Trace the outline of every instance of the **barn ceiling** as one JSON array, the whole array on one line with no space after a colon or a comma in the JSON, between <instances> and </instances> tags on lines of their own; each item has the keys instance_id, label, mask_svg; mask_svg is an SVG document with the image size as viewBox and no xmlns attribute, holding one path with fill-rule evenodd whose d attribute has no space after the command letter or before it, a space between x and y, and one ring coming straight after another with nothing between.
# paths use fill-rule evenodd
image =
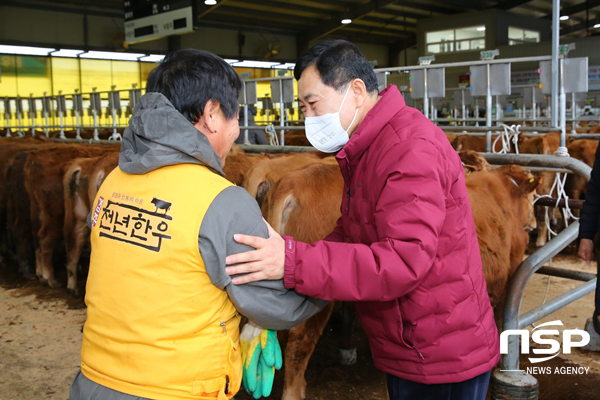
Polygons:
<instances>
[{"instance_id":1,"label":"barn ceiling","mask_svg":"<svg viewBox=\"0 0 600 400\"><path fill-rule=\"evenodd\" d=\"M207 7L202 0L197 1L198 24L208 26L295 34L301 44L322 37L337 37L359 42L375 43L403 47L415 44L416 22L421 19L496 8L538 18L551 18L552 0L378 0L374 1L360 0L218 0L217 5ZM0 4L46 10L58 10L119 17L123 17L123 0L0 0ZM561 22L561 36L568 37L585 36L594 24L600 23L600 0L561 1L561 15L569 15L569 19ZM352 18L352 23L346 26L341 23L342 18Z\"/></svg>"}]
</instances>

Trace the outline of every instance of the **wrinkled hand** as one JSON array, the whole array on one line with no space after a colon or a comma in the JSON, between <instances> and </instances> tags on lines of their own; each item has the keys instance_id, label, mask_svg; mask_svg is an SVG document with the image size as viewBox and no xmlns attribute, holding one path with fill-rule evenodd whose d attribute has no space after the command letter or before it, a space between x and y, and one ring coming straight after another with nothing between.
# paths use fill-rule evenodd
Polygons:
<instances>
[{"instance_id":1,"label":"wrinkled hand","mask_svg":"<svg viewBox=\"0 0 600 400\"><path fill-rule=\"evenodd\" d=\"M591 263L593 256L594 252L594 248L593 241L589 239L581 239L580 242L579 248L578 255L589 264Z\"/></svg>"},{"instance_id":2,"label":"wrinkled hand","mask_svg":"<svg viewBox=\"0 0 600 400\"><path fill-rule=\"evenodd\" d=\"M274 378L275 370L279 370L282 365L282 354L277 337L276 331L271 330L267 330L250 322L242 330L240 337L242 353L243 367L243 377L242 382L246 391L258 400L261 396L267 397L271 394Z\"/></svg>"},{"instance_id":3,"label":"wrinkled hand","mask_svg":"<svg viewBox=\"0 0 600 400\"><path fill-rule=\"evenodd\" d=\"M226 265L240 264L235 266L226 268L226 273L229 275L248 274L247 275L234 278L233 283L237 285L262 280L278 280L284 278L285 248L285 240L265 221L268 227L269 239L239 234L234 235L234 239L239 243L248 245L256 249L256 250L229 256L226 259Z\"/></svg>"}]
</instances>

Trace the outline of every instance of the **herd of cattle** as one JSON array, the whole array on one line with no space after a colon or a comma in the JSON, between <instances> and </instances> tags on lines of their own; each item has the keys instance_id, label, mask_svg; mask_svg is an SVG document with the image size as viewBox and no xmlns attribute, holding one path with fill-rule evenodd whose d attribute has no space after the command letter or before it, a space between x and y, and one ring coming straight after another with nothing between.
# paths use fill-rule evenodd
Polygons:
<instances>
[{"instance_id":1,"label":"herd of cattle","mask_svg":"<svg viewBox=\"0 0 600 400\"><path fill-rule=\"evenodd\" d=\"M106 176L117 166L120 145L56 143L43 136L36 138L0 138L0 222L0 253L3 269L15 264L24 278L37 278L54 288L65 285L54 275L53 254L62 242L66 251L67 288L74 296L81 296L83 284L76 279L82 254L89 246L89 230L86 222L95 195ZM464 166L466 184L470 196L488 290L496 318L499 324L508 280L523 259L531 231L538 228L537 246L545 244L546 227L541 209L534 213L534 194L548 194L554 180L554 173L544 172L533 174L520 166L512 165L492 168L478 152L485 151L484 138L448 135L450 141L459 154ZM314 242L323 238L332 231L339 216L343 190L343 180L334 157L326 153L312 152L271 155L246 154L239 146L234 145L227 158L224 168L227 179L244 188L256 199L266 220L281 234L290 235L303 242ZM304 399L306 387L304 375L309 359L333 309L333 302L317 315L283 335L286 362L284 399ZM522 140L519 146L520 153L553 154L558 147L558 133ZM569 154L592 166L598 141L579 140L568 143ZM585 180L570 176L568 186L572 197L577 199L585 190ZM295 132L286 137L286 144L303 144L301 135Z\"/></svg>"}]
</instances>

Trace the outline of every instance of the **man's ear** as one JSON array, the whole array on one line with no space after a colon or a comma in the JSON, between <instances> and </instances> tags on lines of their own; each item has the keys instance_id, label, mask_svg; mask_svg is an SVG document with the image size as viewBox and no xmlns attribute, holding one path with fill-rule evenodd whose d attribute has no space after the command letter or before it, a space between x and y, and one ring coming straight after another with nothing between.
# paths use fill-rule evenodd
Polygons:
<instances>
[{"instance_id":1,"label":"man's ear","mask_svg":"<svg viewBox=\"0 0 600 400\"><path fill-rule=\"evenodd\" d=\"M202 123L202 127L205 128L208 133L216 133L217 129L216 123L218 114L220 110L220 103L216 101L210 100L206 104L204 108L203 114L200 121Z\"/></svg>"},{"instance_id":2,"label":"man's ear","mask_svg":"<svg viewBox=\"0 0 600 400\"><path fill-rule=\"evenodd\" d=\"M351 82L351 87L350 91L354 96L357 100L357 107L361 107L363 104L368 94L365 83L360 79L355 79L355 80Z\"/></svg>"}]
</instances>

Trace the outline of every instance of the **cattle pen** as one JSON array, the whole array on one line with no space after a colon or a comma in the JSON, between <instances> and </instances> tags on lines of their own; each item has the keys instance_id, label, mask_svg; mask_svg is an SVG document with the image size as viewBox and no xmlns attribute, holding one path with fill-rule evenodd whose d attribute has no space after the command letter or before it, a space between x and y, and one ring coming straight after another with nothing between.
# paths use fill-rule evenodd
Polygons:
<instances>
[{"instance_id":1,"label":"cattle pen","mask_svg":"<svg viewBox=\"0 0 600 400\"><path fill-rule=\"evenodd\" d=\"M519 166L532 182L539 177L549 180L539 200L528 203L538 231L518 265L508 278L498 333L510 331L499 365L493 371L488 394L491 400L549 399L554 400L580 399L571 393L581 381L549 377L528 356L530 346L535 354L549 355L548 346L530 343L530 336L552 316L567 321L561 333L591 314L591 294L597 286L597 274L571 254L578 237L579 223L575 217L582 204L600 134L600 107L589 106L600 101L600 84L590 85L587 79L593 56L582 56L574 44L559 45L559 1L552 0L552 42L548 50L520 54L507 46L500 51L481 47L481 54L469 52L457 62L438 54L439 64L428 50L412 65L395 63L380 68L372 61L379 91L395 84L408 106L418 109L444 133L463 161L465 179L501 166ZM27 379L43 376L37 384L47 398L64 400L64 387L78 360L79 330L86 318L82 299L89 251L87 217L104 178L118 165L118 153L131 117L140 106L147 74L151 69L139 55L135 82L98 88L80 83L77 90L0 94L0 185L0 229L0 283L5 290L0 295L7 307L6 327L1 330L0 368L18 367L25 379L11 371L0 377L0 400L28 400ZM292 73L293 63L276 64L268 73L237 68L242 78L238 102L240 136L245 143L231 148L227 160L240 163L225 172L231 183L244 187L257 202L267 221L268 202L281 181L308 177L297 191L317 192L319 220L303 220L305 227L320 226L336 215L322 204L341 200L343 193L328 193L344 185L334 158L309 145L298 97L298 83ZM281 336L306 346L285 356L295 367L279 372L272 398L324 400L386 400L385 377L374 366L365 332L361 330L349 303L330 305L321 316ZM587 319L585 330L593 337L590 345L564 358L557 357L547 365L582 375L581 368L593 369L585 394L594 396L593 386L600 384L600 339ZM153 197L150 213L167 215L172 203ZM288 213L308 210L290 194L285 199ZM249 144L251 131L264 132L269 145ZM383 1L347 6L354 12L377 2L376 12L395 2ZM57 342L52 346L36 335L37 326L43 326ZM52 382L52 360L66 354L57 374L57 383ZM457 46L464 40L441 41L421 46ZM527 73L535 78L516 83L513 73ZM56 319L40 316L38 308L57 314ZM320 236L301 238L308 243L322 239L327 232L319 232ZM465 162L468 151L475 151L476 163ZM235 399L248 400L252 397L242 391ZM321 176L333 170L334 179L326 181ZM296 4L294 9L306 12L307 4ZM241 56L244 39L240 31L238 41ZM240 60L226 58L226 62L235 67ZM19 349L32 350L20 360ZM220 1L224 9L238 2ZM79 81L84 76L78 54ZM253 172L257 181L254 187L248 183ZM52 66L52 51L44 56ZM284 235L284 222L275 230ZM529 220L518 227L531 229ZM318 186L322 182L332 182L327 188ZM582 309L573 311L574 303L581 305ZM35 361L36 350L44 356Z\"/></svg>"}]
</instances>

